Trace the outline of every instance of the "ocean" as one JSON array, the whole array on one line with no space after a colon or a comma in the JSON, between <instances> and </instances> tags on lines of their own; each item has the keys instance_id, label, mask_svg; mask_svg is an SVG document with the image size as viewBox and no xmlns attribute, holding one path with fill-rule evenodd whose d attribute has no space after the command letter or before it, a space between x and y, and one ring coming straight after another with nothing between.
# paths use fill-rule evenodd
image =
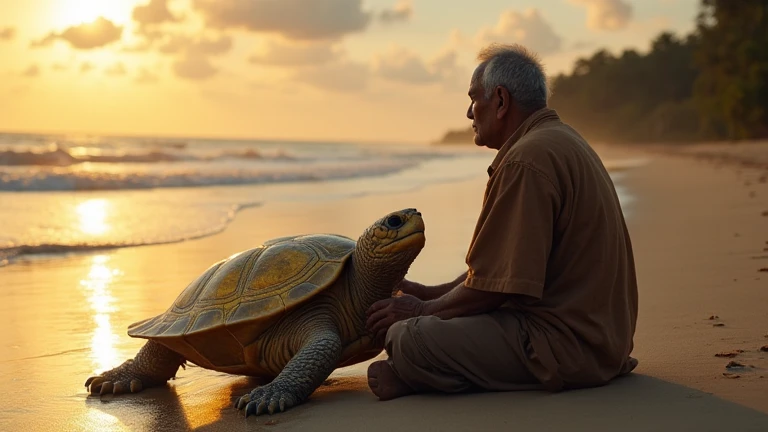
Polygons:
<instances>
[{"instance_id":1,"label":"ocean","mask_svg":"<svg viewBox=\"0 0 768 432\"><path fill-rule=\"evenodd\" d=\"M74 252L184 241L214 234L224 230L241 209L282 201L328 200L371 194L383 195L416 189L431 184L465 180L486 175L485 171L496 152L471 145L431 145L391 143L350 143L215 139L33 134L0 134L0 266ZM632 197L616 182L623 202L628 204ZM607 161L608 168L617 168L627 161ZM615 181L622 174L616 170Z\"/></svg>"}]
</instances>

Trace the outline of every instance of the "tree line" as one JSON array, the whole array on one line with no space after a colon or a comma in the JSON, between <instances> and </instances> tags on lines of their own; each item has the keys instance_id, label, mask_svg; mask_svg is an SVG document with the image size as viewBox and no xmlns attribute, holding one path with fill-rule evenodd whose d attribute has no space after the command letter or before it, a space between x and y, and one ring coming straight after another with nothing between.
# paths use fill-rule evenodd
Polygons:
<instances>
[{"instance_id":1,"label":"tree line","mask_svg":"<svg viewBox=\"0 0 768 432\"><path fill-rule=\"evenodd\" d=\"M551 80L552 94L549 104L561 117L591 140L605 142L677 142L711 140L740 140L768 138L768 0L701 0L695 28L689 35L678 36L670 32L659 33L645 54L629 48L616 56L603 48L586 58L579 58L570 73L557 75ZM441 142L471 141L471 130L449 131Z\"/></svg>"}]
</instances>

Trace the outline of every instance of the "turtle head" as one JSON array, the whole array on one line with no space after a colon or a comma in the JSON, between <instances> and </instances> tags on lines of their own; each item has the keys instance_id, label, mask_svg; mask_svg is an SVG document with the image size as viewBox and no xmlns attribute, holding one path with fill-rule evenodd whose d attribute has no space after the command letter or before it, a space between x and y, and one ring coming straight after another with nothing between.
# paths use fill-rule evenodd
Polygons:
<instances>
[{"instance_id":1,"label":"turtle head","mask_svg":"<svg viewBox=\"0 0 768 432\"><path fill-rule=\"evenodd\" d=\"M399 256L410 257L408 264L414 259L425 245L425 226L420 212L415 209L406 209L393 212L379 219L364 232L359 241L364 248L367 255L376 260L389 260Z\"/></svg>"},{"instance_id":2,"label":"turtle head","mask_svg":"<svg viewBox=\"0 0 768 432\"><path fill-rule=\"evenodd\" d=\"M360 266L359 270L373 276L380 283L388 286L396 284L404 277L412 263L425 245L425 226L421 214L415 209L404 209L386 215L375 222L365 230L358 240L355 255L355 259Z\"/></svg>"},{"instance_id":3,"label":"turtle head","mask_svg":"<svg viewBox=\"0 0 768 432\"><path fill-rule=\"evenodd\" d=\"M425 225L421 215L416 209L406 209L390 213L379 219L366 229L358 239L353 259L355 263L353 277L355 281L352 285L354 290L362 294L361 311L365 310L376 301L391 296L394 288L406 275L411 265L425 245Z\"/></svg>"}]
</instances>

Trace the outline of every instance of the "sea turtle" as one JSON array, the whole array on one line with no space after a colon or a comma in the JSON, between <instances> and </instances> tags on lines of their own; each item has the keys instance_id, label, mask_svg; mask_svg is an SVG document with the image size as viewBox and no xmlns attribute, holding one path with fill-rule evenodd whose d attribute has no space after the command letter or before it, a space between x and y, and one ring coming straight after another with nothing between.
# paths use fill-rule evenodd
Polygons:
<instances>
[{"instance_id":1,"label":"sea turtle","mask_svg":"<svg viewBox=\"0 0 768 432\"><path fill-rule=\"evenodd\" d=\"M271 381L238 399L234 406L246 415L281 412L305 401L335 368L362 362L376 356L383 349L381 341L374 341L365 328L366 310L376 301L390 297L425 244L424 222L417 209L405 209L386 215L368 227L356 241L344 236L329 234L310 234L278 238L215 263L188 285L166 312L155 317L134 323L128 329L129 336L149 339L134 358L84 382L92 395L119 394L165 384L186 361L205 368L228 373L258 377Z\"/></svg>"}]
</instances>

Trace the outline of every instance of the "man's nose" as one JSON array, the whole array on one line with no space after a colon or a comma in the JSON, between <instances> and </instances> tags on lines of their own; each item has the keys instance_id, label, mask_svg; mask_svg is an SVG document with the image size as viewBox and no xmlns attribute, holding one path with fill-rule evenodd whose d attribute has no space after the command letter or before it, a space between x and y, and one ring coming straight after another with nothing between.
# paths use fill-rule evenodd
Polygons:
<instances>
[{"instance_id":1,"label":"man's nose","mask_svg":"<svg viewBox=\"0 0 768 432\"><path fill-rule=\"evenodd\" d=\"M467 111L466 115L468 119L474 120L474 117L472 111L472 106L470 105Z\"/></svg>"}]
</instances>

